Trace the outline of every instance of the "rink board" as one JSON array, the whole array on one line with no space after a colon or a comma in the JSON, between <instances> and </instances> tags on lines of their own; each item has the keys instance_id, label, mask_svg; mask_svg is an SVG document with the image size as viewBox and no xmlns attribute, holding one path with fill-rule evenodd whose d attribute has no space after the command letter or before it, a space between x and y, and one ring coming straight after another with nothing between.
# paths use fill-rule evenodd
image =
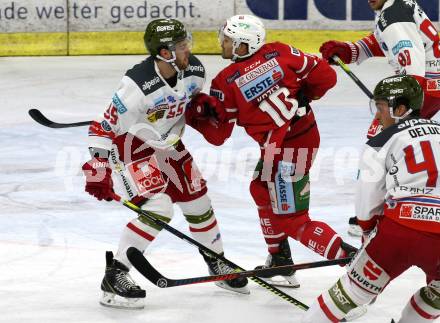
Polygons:
<instances>
[{"instance_id":1,"label":"rink board","mask_svg":"<svg viewBox=\"0 0 440 323\"><path fill-rule=\"evenodd\" d=\"M144 54L143 32L81 32L59 33L0 33L0 56L29 56L52 55L87 55L118 54ZM291 44L300 49L307 52L317 53L321 44L330 39L355 41L369 34L368 30L355 31L315 30L268 30L267 41L279 41ZM193 53L198 54L219 54L220 50L216 31L194 31L193 36Z\"/></svg>"}]
</instances>

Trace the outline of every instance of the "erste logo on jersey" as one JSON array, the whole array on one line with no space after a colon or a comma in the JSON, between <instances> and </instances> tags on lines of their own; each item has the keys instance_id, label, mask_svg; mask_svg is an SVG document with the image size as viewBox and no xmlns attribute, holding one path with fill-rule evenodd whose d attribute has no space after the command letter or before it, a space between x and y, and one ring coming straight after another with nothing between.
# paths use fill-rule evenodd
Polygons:
<instances>
[{"instance_id":1,"label":"erste logo on jersey","mask_svg":"<svg viewBox=\"0 0 440 323\"><path fill-rule=\"evenodd\" d=\"M261 95L271 88L277 83L284 77L284 73L275 57L274 58L256 67L237 79L235 81L246 101L249 102Z\"/></svg>"}]
</instances>

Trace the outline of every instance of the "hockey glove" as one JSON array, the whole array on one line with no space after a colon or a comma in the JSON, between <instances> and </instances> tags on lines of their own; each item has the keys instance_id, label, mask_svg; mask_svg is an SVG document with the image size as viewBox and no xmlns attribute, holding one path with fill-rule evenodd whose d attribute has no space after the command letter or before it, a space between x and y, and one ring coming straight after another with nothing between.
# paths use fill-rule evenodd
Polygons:
<instances>
[{"instance_id":1,"label":"hockey glove","mask_svg":"<svg viewBox=\"0 0 440 323\"><path fill-rule=\"evenodd\" d=\"M357 61L359 54L359 50L356 45L350 42L343 42L332 40L326 42L322 44L319 50L321 53L323 58L331 64L335 65L336 63L333 61L332 56L336 55L346 64L353 63Z\"/></svg>"},{"instance_id":2,"label":"hockey glove","mask_svg":"<svg viewBox=\"0 0 440 323\"><path fill-rule=\"evenodd\" d=\"M187 113L192 115L186 117L199 118L213 118L221 122L225 121L226 117L226 112L223 105L216 97L208 95L204 93L199 93L191 100L191 105L189 110L193 110Z\"/></svg>"},{"instance_id":3,"label":"hockey glove","mask_svg":"<svg viewBox=\"0 0 440 323\"><path fill-rule=\"evenodd\" d=\"M107 158L95 157L89 161L82 166L82 169L86 177L86 182L85 191L99 200L103 199L107 201L112 201L112 196L114 192L113 187L113 182L111 176L112 171Z\"/></svg>"}]
</instances>

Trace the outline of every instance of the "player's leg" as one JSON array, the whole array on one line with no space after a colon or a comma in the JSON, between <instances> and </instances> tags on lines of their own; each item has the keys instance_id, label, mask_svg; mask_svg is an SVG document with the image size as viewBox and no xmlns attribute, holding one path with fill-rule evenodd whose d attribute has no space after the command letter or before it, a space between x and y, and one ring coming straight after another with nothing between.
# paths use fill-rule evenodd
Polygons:
<instances>
[{"instance_id":1,"label":"player's leg","mask_svg":"<svg viewBox=\"0 0 440 323\"><path fill-rule=\"evenodd\" d=\"M419 290L412 296L410 300L406 305L402 312L401 318L397 323L424 323L433 322L440 317L440 280L432 281L428 286L424 287Z\"/></svg>"},{"instance_id":2,"label":"player's leg","mask_svg":"<svg viewBox=\"0 0 440 323\"><path fill-rule=\"evenodd\" d=\"M269 254L264 265L258 266L255 268L258 269L293 264L290 247L287 239L288 237L282 226L274 225L274 216L270 200L267 184L261 181L260 177L258 176L251 182L250 191L258 208L258 213L260 220L260 224L265 241L267 245ZM280 275L271 275L264 277L268 282L277 286L296 288L301 287L295 276L295 270L287 269Z\"/></svg>"},{"instance_id":3,"label":"player's leg","mask_svg":"<svg viewBox=\"0 0 440 323\"><path fill-rule=\"evenodd\" d=\"M143 308L144 305L145 291L138 286L129 275L129 271L132 266L127 257L126 252L129 247L134 247L142 251L144 251L160 232L162 228L144 216L140 215L129 222L124 229L121 235L117 253L114 258L112 252L107 252L106 257L106 268L104 277L101 284L101 288L103 295L100 301L101 305L116 307ZM173 208L171 198L167 195L163 193L159 193L150 198L140 207L154 217L161 219L162 221L169 222L173 215Z\"/></svg>"},{"instance_id":4,"label":"player's leg","mask_svg":"<svg viewBox=\"0 0 440 323\"><path fill-rule=\"evenodd\" d=\"M220 254L223 254L223 245L220 231L210 199L207 194L206 183L194 162L191 155L188 152L183 158L176 160L170 162L176 172L177 177L180 183L180 190L178 185L171 184L168 190L182 211L189 225L189 229L193 238L208 248ZM240 293L249 294L246 278L238 278L232 280L215 282L215 284L220 287ZM220 274L232 272L234 268L230 268L222 262L202 252L203 257L208 266L210 274Z\"/></svg>"},{"instance_id":5,"label":"player's leg","mask_svg":"<svg viewBox=\"0 0 440 323\"><path fill-rule=\"evenodd\" d=\"M389 282L391 278L382 267L377 264L370 256L364 246L347 269L347 273L343 276L329 289L320 295L305 314L302 320L303 323L316 323L339 322L351 312L355 311L361 307L368 304L373 301Z\"/></svg>"},{"instance_id":6,"label":"player's leg","mask_svg":"<svg viewBox=\"0 0 440 323\"><path fill-rule=\"evenodd\" d=\"M181 209L189 225L189 229L193 238L208 248L219 254L224 254L221 233L209 198L206 193L204 195L193 200L185 202L179 202L177 203ZM229 267L221 261L202 252L201 253L207 265L210 274L224 274L233 272L233 268ZM222 281L215 282L216 286L240 293L249 294L249 290L247 286L247 278L237 278L232 280Z\"/></svg>"},{"instance_id":7,"label":"player's leg","mask_svg":"<svg viewBox=\"0 0 440 323\"><path fill-rule=\"evenodd\" d=\"M386 218L383 218L356 255L352 262L347 268L347 273L333 286L328 290L322 293L306 313L302 322L305 323L337 322L346 316L348 312L360 306L368 304L374 300L384 289L390 281L397 277L407 269L416 263L413 257L410 253L412 240L412 230L401 226ZM388 257L391 253L394 257Z\"/></svg>"}]
</instances>

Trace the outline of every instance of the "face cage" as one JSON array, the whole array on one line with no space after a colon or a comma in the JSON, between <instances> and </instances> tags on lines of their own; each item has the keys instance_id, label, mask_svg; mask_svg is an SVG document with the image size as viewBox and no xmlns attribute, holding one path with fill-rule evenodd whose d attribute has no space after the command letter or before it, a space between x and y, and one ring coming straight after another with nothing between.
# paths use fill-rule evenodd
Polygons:
<instances>
[{"instance_id":1,"label":"face cage","mask_svg":"<svg viewBox=\"0 0 440 323\"><path fill-rule=\"evenodd\" d=\"M401 116L396 116L394 115L394 111L396 103L396 99L395 95L387 98L377 98L379 100L383 100L387 102L389 109L390 117L394 119L396 124L397 123L401 120L407 117L414 110L411 108L409 108L406 113ZM370 100L370 114L375 115L377 111L376 103L376 99L374 99L374 98Z\"/></svg>"}]
</instances>

